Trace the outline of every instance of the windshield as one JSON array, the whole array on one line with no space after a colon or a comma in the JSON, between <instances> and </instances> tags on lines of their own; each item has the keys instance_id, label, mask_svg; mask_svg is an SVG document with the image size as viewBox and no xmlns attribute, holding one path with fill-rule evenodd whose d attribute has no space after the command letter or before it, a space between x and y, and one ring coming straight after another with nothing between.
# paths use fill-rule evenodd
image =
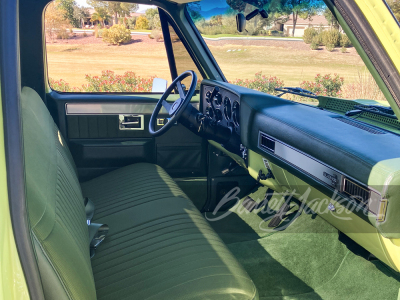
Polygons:
<instances>
[{"instance_id":1,"label":"windshield","mask_svg":"<svg viewBox=\"0 0 400 300\"><path fill-rule=\"evenodd\" d=\"M387 105L385 98L354 47L333 15L322 0L315 0L303 1L301 5L295 6L289 4L293 1L268 1L265 5L254 6L242 1L226 0L204 0L199 2L189 3L187 9L195 25L201 34L225 76L229 82L271 94L279 95L283 92L275 89L285 87L298 87L317 96L324 96L348 99L362 99L375 100L379 104ZM264 9L268 14L268 18L263 17L260 13L246 22L245 30L240 33L237 29L236 17L239 12L247 17L256 9ZM282 96L290 100L317 103L316 98L305 98L295 94L289 93Z\"/></svg>"}]
</instances>

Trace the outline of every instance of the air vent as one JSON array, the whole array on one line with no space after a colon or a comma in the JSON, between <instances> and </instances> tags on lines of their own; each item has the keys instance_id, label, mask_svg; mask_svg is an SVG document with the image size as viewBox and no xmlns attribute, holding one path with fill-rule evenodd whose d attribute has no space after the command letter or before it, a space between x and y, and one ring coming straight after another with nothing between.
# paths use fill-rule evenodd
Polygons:
<instances>
[{"instance_id":1,"label":"air vent","mask_svg":"<svg viewBox=\"0 0 400 300\"><path fill-rule=\"evenodd\" d=\"M346 194L350 196L355 200L360 203L364 205L368 205L368 201L370 197L370 190L363 187L344 177L343 192Z\"/></svg>"},{"instance_id":2,"label":"air vent","mask_svg":"<svg viewBox=\"0 0 400 300\"><path fill-rule=\"evenodd\" d=\"M275 152L275 140L269 137L262 133L260 133L260 145L261 147L270 151Z\"/></svg>"},{"instance_id":3,"label":"air vent","mask_svg":"<svg viewBox=\"0 0 400 300\"><path fill-rule=\"evenodd\" d=\"M373 134L386 134L386 132L375 128L371 126L365 125L360 122L355 121L350 119L341 117L338 117L334 119L336 119L342 122L358 128L362 130L366 131Z\"/></svg>"}]
</instances>

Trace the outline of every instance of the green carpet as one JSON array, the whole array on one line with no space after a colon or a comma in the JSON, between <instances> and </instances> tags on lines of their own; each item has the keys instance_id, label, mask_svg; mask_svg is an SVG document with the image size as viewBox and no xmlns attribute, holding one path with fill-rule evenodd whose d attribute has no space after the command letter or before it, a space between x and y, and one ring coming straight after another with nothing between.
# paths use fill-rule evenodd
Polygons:
<instances>
[{"instance_id":1,"label":"green carpet","mask_svg":"<svg viewBox=\"0 0 400 300\"><path fill-rule=\"evenodd\" d=\"M339 238L339 234L337 230L318 216L298 213L296 204L292 204L289 214L293 219L289 226L280 225L280 230L270 230L267 225L274 211L278 210L283 201L270 204L268 208L254 210L250 214L240 203L230 210L230 214L220 219L227 212L207 213L205 216L252 278L258 288L260 299L276 300L281 299L289 300L318 299L374 299L397 299L400 285L400 279L399 275L377 260L371 262L351 251ZM249 196L259 202L264 198L266 188L261 188Z\"/></svg>"}]
</instances>

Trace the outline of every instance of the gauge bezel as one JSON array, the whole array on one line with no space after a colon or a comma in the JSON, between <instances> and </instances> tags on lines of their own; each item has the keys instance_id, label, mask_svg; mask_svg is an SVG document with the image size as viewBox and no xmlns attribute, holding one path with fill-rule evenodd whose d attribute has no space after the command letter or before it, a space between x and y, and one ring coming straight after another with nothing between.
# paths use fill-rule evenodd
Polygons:
<instances>
[{"instance_id":1,"label":"gauge bezel","mask_svg":"<svg viewBox=\"0 0 400 300\"><path fill-rule=\"evenodd\" d=\"M232 117L232 103L229 97L227 96L225 96L223 102L223 107L224 105L223 112L224 118L228 121L230 121ZM228 106L227 104L228 102Z\"/></svg>"},{"instance_id":2,"label":"gauge bezel","mask_svg":"<svg viewBox=\"0 0 400 300\"><path fill-rule=\"evenodd\" d=\"M234 101L233 105L232 106L232 120L235 125L236 126L240 126L240 103L238 101Z\"/></svg>"}]
</instances>

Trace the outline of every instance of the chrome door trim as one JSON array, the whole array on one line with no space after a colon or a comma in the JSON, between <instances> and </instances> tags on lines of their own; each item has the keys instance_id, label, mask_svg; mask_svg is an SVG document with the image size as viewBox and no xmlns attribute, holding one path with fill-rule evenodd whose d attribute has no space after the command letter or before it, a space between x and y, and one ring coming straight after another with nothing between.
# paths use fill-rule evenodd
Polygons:
<instances>
[{"instance_id":1,"label":"chrome door trim","mask_svg":"<svg viewBox=\"0 0 400 300\"><path fill-rule=\"evenodd\" d=\"M156 103L66 103L65 106L66 115L109 115L132 114L152 114L155 107ZM199 107L199 103L191 103L197 110ZM160 113L166 114L168 112L162 107Z\"/></svg>"}]
</instances>

